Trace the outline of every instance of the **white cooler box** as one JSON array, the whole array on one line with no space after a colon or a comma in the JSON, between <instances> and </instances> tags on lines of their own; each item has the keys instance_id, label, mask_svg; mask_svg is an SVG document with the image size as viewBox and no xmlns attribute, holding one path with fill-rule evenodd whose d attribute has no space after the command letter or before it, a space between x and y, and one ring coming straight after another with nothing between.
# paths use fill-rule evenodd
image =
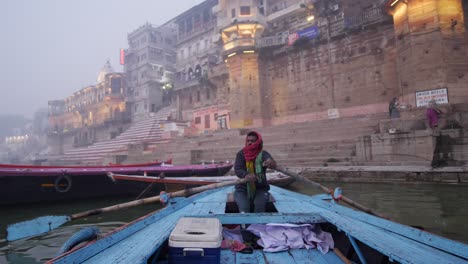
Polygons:
<instances>
[{"instance_id":1,"label":"white cooler box","mask_svg":"<svg viewBox=\"0 0 468 264\"><path fill-rule=\"evenodd\" d=\"M220 250L222 238L222 227L220 221L216 218L194 218L184 217L186 218L181 218L170 235L169 242L169 263L194 264L202 263L215 264L220 263Z\"/></svg>"}]
</instances>

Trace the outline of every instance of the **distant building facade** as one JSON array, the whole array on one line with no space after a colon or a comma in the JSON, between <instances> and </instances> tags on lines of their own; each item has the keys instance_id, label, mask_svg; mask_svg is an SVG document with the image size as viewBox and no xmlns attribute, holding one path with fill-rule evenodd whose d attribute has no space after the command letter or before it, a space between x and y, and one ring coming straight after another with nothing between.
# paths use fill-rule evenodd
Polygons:
<instances>
[{"instance_id":1,"label":"distant building facade","mask_svg":"<svg viewBox=\"0 0 468 264\"><path fill-rule=\"evenodd\" d=\"M116 73L108 61L99 73L96 85L92 85L78 91L65 99L49 101L49 144L52 154L63 154L65 150L73 148L87 146L97 142L111 139L115 137L128 127L130 120L129 112L126 106L125 93L126 95L125 79L123 73Z\"/></svg>"},{"instance_id":2,"label":"distant building facade","mask_svg":"<svg viewBox=\"0 0 468 264\"><path fill-rule=\"evenodd\" d=\"M49 102L51 127L55 131L68 135L72 131L80 131L61 138L63 142L55 144L66 147L81 146L114 136L128 126L127 120L138 121L148 118L164 106L171 106L176 109L174 118L188 123L187 134L231 128L249 128L354 116L387 112L389 99L397 96L406 107L423 107L429 98L434 98L444 103L454 104L468 102L468 38L466 28L467 0L426 0L386 1L364 0L358 1L340 0L207 0L158 27L147 24L128 34L129 47L126 51L124 73L107 73L104 80L97 85L88 87L63 100ZM123 113L122 123L117 123L98 135L96 128L107 120L114 120L118 113ZM120 88L113 88L112 84L120 82Z\"/></svg>"},{"instance_id":3,"label":"distant building facade","mask_svg":"<svg viewBox=\"0 0 468 264\"><path fill-rule=\"evenodd\" d=\"M162 107L165 95L163 88L164 85L171 82L175 71L176 59L176 51L175 47L177 38L177 29L174 24L169 23L163 26L157 27L150 24L146 24L128 34L128 39L129 47L126 52L125 59L125 71L128 89L127 98L131 114L133 120L142 120L148 117L152 113L154 113Z\"/></svg>"}]
</instances>

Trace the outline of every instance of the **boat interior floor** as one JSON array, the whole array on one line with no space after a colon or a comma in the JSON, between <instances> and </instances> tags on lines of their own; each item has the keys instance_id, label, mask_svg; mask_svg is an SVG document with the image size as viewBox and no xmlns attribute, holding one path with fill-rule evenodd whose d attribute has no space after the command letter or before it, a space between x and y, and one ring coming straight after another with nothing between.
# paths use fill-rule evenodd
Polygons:
<instances>
[{"instance_id":1,"label":"boat interior floor","mask_svg":"<svg viewBox=\"0 0 468 264\"><path fill-rule=\"evenodd\" d=\"M224 264L241 263L257 264L276 263L286 263L290 264L299 263L317 263L319 264L324 263L344 263L332 250L326 254L323 254L316 249L293 249L291 250L273 253L264 252L263 250L254 250L252 254L244 254L226 249L221 251L221 256L220 263ZM166 260L155 262L161 264L169 263Z\"/></svg>"}]
</instances>

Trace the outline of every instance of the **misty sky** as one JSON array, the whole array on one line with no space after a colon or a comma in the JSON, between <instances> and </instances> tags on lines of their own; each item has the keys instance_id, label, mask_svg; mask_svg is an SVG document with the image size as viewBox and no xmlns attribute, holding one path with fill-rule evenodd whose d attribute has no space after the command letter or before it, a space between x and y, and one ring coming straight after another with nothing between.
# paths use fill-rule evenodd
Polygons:
<instances>
[{"instance_id":1,"label":"misty sky","mask_svg":"<svg viewBox=\"0 0 468 264\"><path fill-rule=\"evenodd\" d=\"M119 64L119 49L128 47L127 34L147 22L160 25L193 6L202 2L202 0L175 0L171 1L159 0L1 0L0 5L1 62L0 67L0 114L16 114L32 117L36 110L47 107L47 100L62 99L88 85L95 84L99 71L108 59L116 71L124 70Z\"/></svg>"}]
</instances>

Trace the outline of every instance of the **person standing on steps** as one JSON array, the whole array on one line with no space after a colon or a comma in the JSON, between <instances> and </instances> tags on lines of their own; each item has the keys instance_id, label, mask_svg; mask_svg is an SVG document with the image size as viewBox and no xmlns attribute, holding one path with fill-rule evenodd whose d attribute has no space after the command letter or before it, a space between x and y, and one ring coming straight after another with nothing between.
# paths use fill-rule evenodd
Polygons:
<instances>
[{"instance_id":1,"label":"person standing on steps","mask_svg":"<svg viewBox=\"0 0 468 264\"><path fill-rule=\"evenodd\" d=\"M398 98L396 97L395 97L390 101L389 106L389 117L392 119L396 118L400 118L400 113L398 108L399 106Z\"/></svg>"},{"instance_id":2,"label":"person standing on steps","mask_svg":"<svg viewBox=\"0 0 468 264\"><path fill-rule=\"evenodd\" d=\"M439 125L439 117L442 112L438 109L436 101L433 99L430 101L429 102L426 111L427 124L429 128L434 129L436 129Z\"/></svg>"}]
</instances>

